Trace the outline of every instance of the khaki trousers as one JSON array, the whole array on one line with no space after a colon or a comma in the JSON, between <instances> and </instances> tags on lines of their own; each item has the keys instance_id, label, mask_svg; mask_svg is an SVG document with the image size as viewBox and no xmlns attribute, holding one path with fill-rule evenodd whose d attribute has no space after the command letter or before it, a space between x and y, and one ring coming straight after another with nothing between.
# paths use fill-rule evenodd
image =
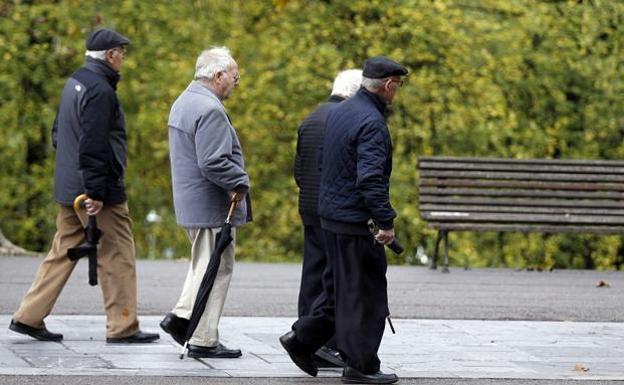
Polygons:
<instances>
[{"instance_id":1,"label":"khaki trousers","mask_svg":"<svg viewBox=\"0 0 624 385\"><path fill-rule=\"evenodd\" d=\"M219 344L218 325L223 309L233 270L235 255L235 228L232 228L232 243L224 250L214 284L209 296L205 310L189 343L195 345L209 347L215 346ZM191 259L189 268L180 297L172 312L177 316L186 319L190 318L197 294L203 277L209 263L210 257L215 245L216 236L221 228L202 228L200 229L186 229L187 235L191 243Z\"/></svg>"},{"instance_id":2,"label":"khaki trousers","mask_svg":"<svg viewBox=\"0 0 624 385\"><path fill-rule=\"evenodd\" d=\"M132 335L139 330L136 307L136 275L134 242L131 229L132 225L127 203L113 205L105 205L97 216L98 227L102 230L103 234L99 242L97 265L98 280L102 291L107 319L106 328L106 336L116 338ZM14 320L35 328L44 327L44 318L48 316L74 268L77 262L72 262L67 256L67 249L76 246L84 241L83 224L87 223L87 215L83 212L78 216L71 207L61 206L56 221L57 230L50 250L38 269L35 279L14 316ZM87 272L86 265L83 261L84 267L85 291L88 287L86 282Z\"/></svg>"}]
</instances>

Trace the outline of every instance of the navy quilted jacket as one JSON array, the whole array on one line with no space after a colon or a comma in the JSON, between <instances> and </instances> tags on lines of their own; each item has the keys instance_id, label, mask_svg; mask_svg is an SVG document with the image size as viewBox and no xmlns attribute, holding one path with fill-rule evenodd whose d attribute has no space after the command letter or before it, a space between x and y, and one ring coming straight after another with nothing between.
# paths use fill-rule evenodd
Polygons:
<instances>
[{"instance_id":1,"label":"navy quilted jacket","mask_svg":"<svg viewBox=\"0 0 624 385\"><path fill-rule=\"evenodd\" d=\"M397 216L389 201L389 182L392 166L392 143L383 113L386 105L381 98L362 87L353 97L341 103L329 113L326 123L326 130L323 144L321 180L319 195L319 214L321 218L334 221L358 224L364 223L372 217L383 230L393 228L393 219Z\"/></svg>"}]
</instances>

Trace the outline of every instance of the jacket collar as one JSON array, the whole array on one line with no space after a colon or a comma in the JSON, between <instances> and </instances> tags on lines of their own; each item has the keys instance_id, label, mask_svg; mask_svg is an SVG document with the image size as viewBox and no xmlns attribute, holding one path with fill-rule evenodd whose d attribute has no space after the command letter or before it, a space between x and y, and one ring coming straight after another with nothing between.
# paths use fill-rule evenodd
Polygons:
<instances>
[{"instance_id":1,"label":"jacket collar","mask_svg":"<svg viewBox=\"0 0 624 385\"><path fill-rule=\"evenodd\" d=\"M369 91L365 87L361 87L358 91L356 95L364 99L369 101L371 103L378 109L380 113L384 114L387 105L385 101L378 95Z\"/></svg>"},{"instance_id":2,"label":"jacket collar","mask_svg":"<svg viewBox=\"0 0 624 385\"><path fill-rule=\"evenodd\" d=\"M91 57L87 57L86 62L84 67L89 70L105 77L108 83L116 90L117 84L121 78L118 72L112 69L105 61L97 59Z\"/></svg>"},{"instance_id":3,"label":"jacket collar","mask_svg":"<svg viewBox=\"0 0 624 385\"><path fill-rule=\"evenodd\" d=\"M213 99L217 102L222 105L222 103L212 90L211 90L206 86L199 81L195 80L193 80L189 85L187 88L187 91L207 96Z\"/></svg>"},{"instance_id":4,"label":"jacket collar","mask_svg":"<svg viewBox=\"0 0 624 385\"><path fill-rule=\"evenodd\" d=\"M343 97L338 95L331 95L328 100L328 102L335 103L337 103L345 100L346 98Z\"/></svg>"}]
</instances>

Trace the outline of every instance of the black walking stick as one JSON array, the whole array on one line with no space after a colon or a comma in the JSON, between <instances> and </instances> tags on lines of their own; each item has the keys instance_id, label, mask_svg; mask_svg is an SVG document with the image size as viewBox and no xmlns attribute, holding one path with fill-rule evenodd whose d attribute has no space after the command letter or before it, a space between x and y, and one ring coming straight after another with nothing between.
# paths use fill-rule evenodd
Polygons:
<instances>
[{"instance_id":1,"label":"black walking stick","mask_svg":"<svg viewBox=\"0 0 624 385\"><path fill-rule=\"evenodd\" d=\"M97 274L97 248L98 242L101 237L102 233L98 228L96 218L94 215L89 215L87 225L84 229L85 235L85 241L76 247L68 249L67 255L70 260L76 261L85 256L88 256L89 262L89 285L94 286L98 285ZM77 214L81 208L84 207L84 201L88 198L86 194L82 194L75 199L73 207Z\"/></svg>"},{"instance_id":2,"label":"black walking stick","mask_svg":"<svg viewBox=\"0 0 624 385\"><path fill-rule=\"evenodd\" d=\"M404 250L404 248L395 238L391 243L386 246L396 254L401 254ZM369 229L372 234L376 235L379 230L377 225L374 220L370 219L368 222ZM393 334L396 334L394 326L391 319L390 314L388 314L387 319L388 323Z\"/></svg>"}]
</instances>

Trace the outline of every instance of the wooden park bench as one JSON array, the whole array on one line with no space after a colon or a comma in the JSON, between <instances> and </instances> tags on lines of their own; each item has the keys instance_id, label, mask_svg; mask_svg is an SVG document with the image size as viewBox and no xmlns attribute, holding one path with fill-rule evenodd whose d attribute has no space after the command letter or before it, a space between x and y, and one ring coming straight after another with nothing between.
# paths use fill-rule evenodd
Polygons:
<instances>
[{"instance_id":1,"label":"wooden park bench","mask_svg":"<svg viewBox=\"0 0 624 385\"><path fill-rule=\"evenodd\" d=\"M448 232L453 231L474 231L618 234L624 233L624 162L592 160L527 160L459 157L420 157L418 162L419 174L419 206L421 217L433 228L438 230L434 254L429 267L436 269L440 240L444 241L444 271L448 273Z\"/></svg>"}]
</instances>

